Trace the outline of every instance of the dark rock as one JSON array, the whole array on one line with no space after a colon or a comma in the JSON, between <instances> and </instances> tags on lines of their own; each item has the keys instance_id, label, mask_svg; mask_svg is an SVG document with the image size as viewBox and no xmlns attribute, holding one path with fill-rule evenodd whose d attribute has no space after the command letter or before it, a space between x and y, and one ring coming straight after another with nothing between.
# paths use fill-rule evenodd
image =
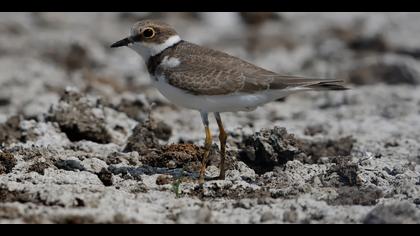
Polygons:
<instances>
[{"instance_id":1,"label":"dark rock","mask_svg":"<svg viewBox=\"0 0 420 236\"><path fill-rule=\"evenodd\" d=\"M102 168L100 172L97 174L99 179L100 179L105 186L112 186L113 184L113 175L110 171L105 168Z\"/></svg>"},{"instance_id":2,"label":"dark rock","mask_svg":"<svg viewBox=\"0 0 420 236\"><path fill-rule=\"evenodd\" d=\"M420 224L420 212L414 205L407 202L400 202L402 203L397 203L389 205L380 205L376 207L370 212L367 215L363 221L363 223L368 224Z\"/></svg>"},{"instance_id":3,"label":"dark rock","mask_svg":"<svg viewBox=\"0 0 420 236\"><path fill-rule=\"evenodd\" d=\"M58 159L54 164L57 168L69 171L76 171L76 170L80 171L84 171L85 169L85 168L81 163L80 161L74 160L66 160Z\"/></svg>"},{"instance_id":4,"label":"dark rock","mask_svg":"<svg viewBox=\"0 0 420 236\"><path fill-rule=\"evenodd\" d=\"M85 201L83 199L75 197L77 198L75 198L74 207L85 207L86 205Z\"/></svg>"},{"instance_id":5,"label":"dark rock","mask_svg":"<svg viewBox=\"0 0 420 236\"><path fill-rule=\"evenodd\" d=\"M13 155L13 154L5 152L0 152L0 174L7 174L11 172L16 165L17 163L17 161Z\"/></svg>"},{"instance_id":6,"label":"dark rock","mask_svg":"<svg viewBox=\"0 0 420 236\"><path fill-rule=\"evenodd\" d=\"M79 92L67 90L57 106L53 107L49 118L50 120L58 123L62 132L64 132L71 141L87 140L99 143L107 143L111 142L112 138L105 126L105 122L103 117L98 117L98 112L103 112L103 106L101 105L99 100L92 99L90 100Z\"/></svg>"}]
</instances>

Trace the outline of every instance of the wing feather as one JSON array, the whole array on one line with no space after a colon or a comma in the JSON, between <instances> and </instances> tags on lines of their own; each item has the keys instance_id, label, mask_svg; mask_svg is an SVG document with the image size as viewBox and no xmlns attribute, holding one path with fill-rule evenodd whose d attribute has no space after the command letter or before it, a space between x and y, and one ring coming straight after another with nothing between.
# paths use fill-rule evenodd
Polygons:
<instances>
[{"instance_id":1,"label":"wing feather","mask_svg":"<svg viewBox=\"0 0 420 236\"><path fill-rule=\"evenodd\" d=\"M171 68L166 68L164 73L168 83L174 86L193 94L214 95L223 95L233 93L255 93L270 89L283 89L295 87L307 87L317 89L340 88L341 80L320 79L316 79L293 76L280 75L276 73L254 65L245 61L222 52L206 48L200 47L194 44L188 43L177 48L176 50L182 50L182 53L174 53L178 55L183 55L180 59L181 63L177 67Z\"/></svg>"}]
</instances>

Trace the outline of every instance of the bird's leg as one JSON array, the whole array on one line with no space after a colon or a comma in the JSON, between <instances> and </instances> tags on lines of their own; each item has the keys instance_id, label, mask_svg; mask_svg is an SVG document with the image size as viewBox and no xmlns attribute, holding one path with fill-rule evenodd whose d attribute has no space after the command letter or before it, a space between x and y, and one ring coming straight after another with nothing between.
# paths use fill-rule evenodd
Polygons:
<instances>
[{"instance_id":1,"label":"bird's leg","mask_svg":"<svg viewBox=\"0 0 420 236\"><path fill-rule=\"evenodd\" d=\"M204 145L205 150L204 155L202 159L202 161L199 178L199 183L202 184L204 183L204 178L206 167L206 165L207 159L210 153L212 144L212 139L211 132L209 126L208 113L201 112L202 121L204 125L205 129L206 136L205 143L205 147Z\"/></svg>"},{"instance_id":2,"label":"bird's leg","mask_svg":"<svg viewBox=\"0 0 420 236\"><path fill-rule=\"evenodd\" d=\"M215 113L215 117L219 128L219 138L221 149L221 155L220 168L220 172L219 179L224 180L225 178L225 167L226 149L226 145L227 135L224 129L220 113Z\"/></svg>"}]
</instances>

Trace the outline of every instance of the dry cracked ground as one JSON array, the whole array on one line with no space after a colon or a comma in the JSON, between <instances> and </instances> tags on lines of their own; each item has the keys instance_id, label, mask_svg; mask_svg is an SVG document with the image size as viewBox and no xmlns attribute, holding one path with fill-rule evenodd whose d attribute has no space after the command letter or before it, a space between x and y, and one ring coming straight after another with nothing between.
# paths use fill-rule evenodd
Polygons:
<instances>
[{"instance_id":1,"label":"dry cracked ground","mask_svg":"<svg viewBox=\"0 0 420 236\"><path fill-rule=\"evenodd\" d=\"M420 223L420 52L418 23L419 13L117 13L0 13L0 223ZM174 25L185 39L225 51L279 73L321 77L343 78L352 89L344 92L310 92L296 95L266 105L253 112L223 113L228 136L227 180L208 180L201 189L197 183L197 172L202 154L203 130L198 112L175 107L149 85L145 67L139 57L127 49L111 50L108 45L127 34L130 25L138 19L158 18ZM219 150L215 141L206 174L210 178L218 174ZM217 127L212 119L213 138L217 141Z\"/></svg>"}]
</instances>

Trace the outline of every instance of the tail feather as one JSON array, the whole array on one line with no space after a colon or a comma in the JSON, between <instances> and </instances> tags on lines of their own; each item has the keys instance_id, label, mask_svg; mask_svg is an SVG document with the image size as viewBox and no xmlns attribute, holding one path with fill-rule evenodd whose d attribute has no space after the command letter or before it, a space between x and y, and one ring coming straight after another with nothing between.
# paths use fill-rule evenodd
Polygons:
<instances>
[{"instance_id":1,"label":"tail feather","mask_svg":"<svg viewBox=\"0 0 420 236\"><path fill-rule=\"evenodd\" d=\"M316 90L346 90L350 89L348 88L343 85L344 81L338 80L325 80L312 84L304 85L304 87L310 88Z\"/></svg>"},{"instance_id":2,"label":"tail feather","mask_svg":"<svg viewBox=\"0 0 420 236\"><path fill-rule=\"evenodd\" d=\"M283 75L276 75L271 87L276 88L276 87L283 88L285 86L299 88L297 87L305 88L309 88L315 90L347 90L350 88L344 87L344 80L328 79L312 78L295 76Z\"/></svg>"}]
</instances>

